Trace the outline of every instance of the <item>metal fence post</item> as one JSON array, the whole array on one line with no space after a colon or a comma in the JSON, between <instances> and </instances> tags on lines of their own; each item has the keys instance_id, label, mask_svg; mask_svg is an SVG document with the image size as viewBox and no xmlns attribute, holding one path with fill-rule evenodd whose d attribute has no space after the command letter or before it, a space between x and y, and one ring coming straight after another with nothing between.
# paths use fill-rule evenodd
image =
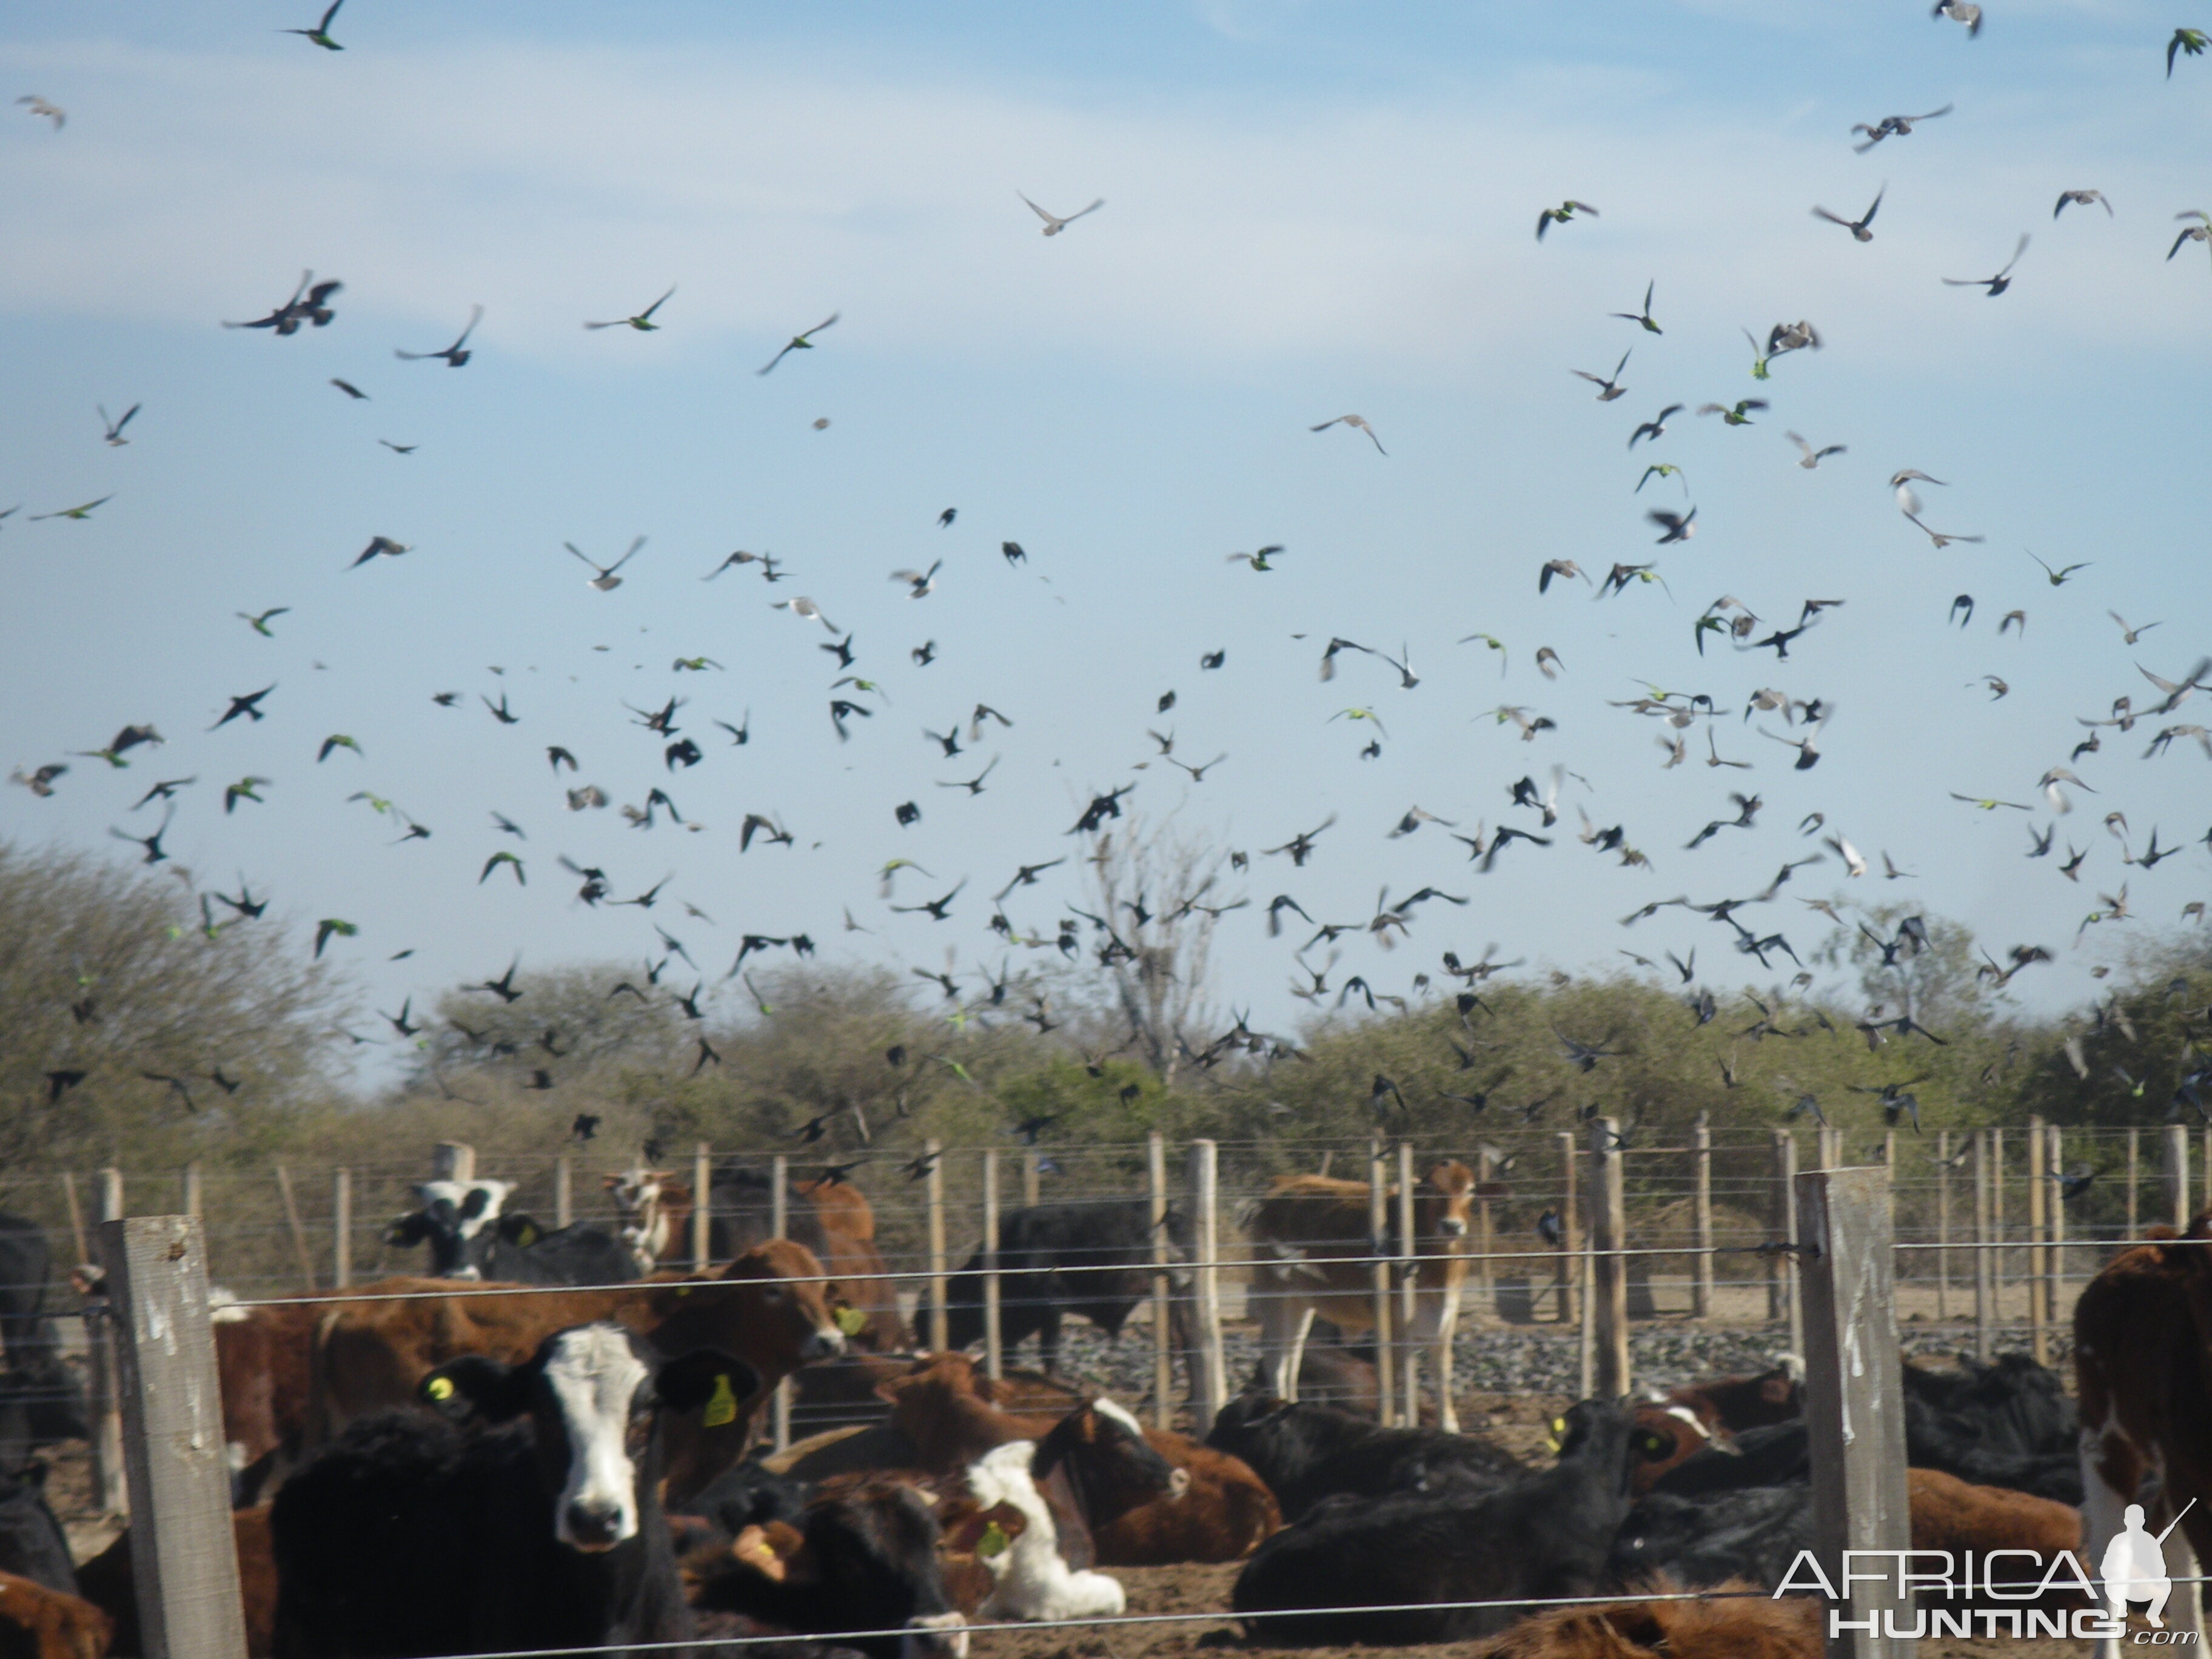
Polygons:
<instances>
[{"instance_id":1,"label":"metal fence post","mask_svg":"<svg viewBox=\"0 0 2212 1659\"><path fill-rule=\"evenodd\" d=\"M114 1316L118 1381L128 1422L125 1449L133 1516L132 1561L144 1659L244 1659L246 1644L209 1298L204 1229L196 1217L168 1216L102 1222L99 1243Z\"/></svg>"},{"instance_id":2,"label":"metal fence post","mask_svg":"<svg viewBox=\"0 0 2212 1659\"><path fill-rule=\"evenodd\" d=\"M1164 1137L1154 1131L1147 1135L1146 1155L1151 1230L1149 1234L1152 1264L1152 1306L1153 1336L1153 1425L1163 1430L1172 1427L1173 1352L1175 1322L1171 1307L1172 1283L1168 1269L1170 1249ZM1194 1378L1196 1370L1195 1359L1185 1361Z\"/></svg>"},{"instance_id":3,"label":"metal fence post","mask_svg":"<svg viewBox=\"0 0 2212 1659\"><path fill-rule=\"evenodd\" d=\"M1806 1412L1811 1461L1813 1535L1818 1560L1838 1573L1839 1625L1864 1624L1869 1628L1839 1628L1826 1639L1827 1659L1911 1659L1912 1641L1886 1633L1882 1618L1911 1613L1911 1599L1896 1595L1894 1576L1848 1573L1846 1551L1902 1551L1911 1547L1901 1370L1894 1307L1893 1236L1888 1223L1888 1172L1877 1167L1810 1172L1797 1177L1799 1273L1806 1315Z\"/></svg>"},{"instance_id":4,"label":"metal fence post","mask_svg":"<svg viewBox=\"0 0 2212 1659\"><path fill-rule=\"evenodd\" d=\"M95 1501L101 1514L112 1516L130 1514L120 1397L122 1389L116 1346L115 1304L112 1286L108 1286L105 1314L97 1328L88 1330L94 1413L91 1467ZM94 1247L106 1224L122 1219L125 1211L124 1181L120 1170L112 1167L100 1170L96 1194Z\"/></svg>"},{"instance_id":5,"label":"metal fence post","mask_svg":"<svg viewBox=\"0 0 2212 1659\"><path fill-rule=\"evenodd\" d=\"M2048 1184L2044 1178L2047 1146L2043 1119L2031 1115L2027 1148L2028 1254L2027 1284L2032 1356L2039 1365L2049 1364L2048 1301L2047 1295L2048 1253L2045 1243L2047 1223Z\"/></svg>"},{"instance_id":6,"label":"metal fence post","mask_svg":"<svg viewBox=\"0 0 2212 1659\"><path fill-rule=\"evenodd\" d=\"M1692 1312L1699 1321L1710 1321L1713 1312L1714 1285L1713 1226L1711 1185L1712 1152L1710 1113L1700 1111L1692 1133L1693 1189L1693 1224L1696 1254L1693 1259Z\"/></svg>"},{"instance_id":7,"label":"metal fence post","mask_svg":"<svg viewBox=\"0 0 2212 1659\"><path fill-rule=\"evenodd\" d=\"M1415 1341L1418 1308L1417 1254L1413 1173L1413 1148L1411 1140L1401 1139L1397 1146L1397 1176L1396 1227L1398 1248L1398 1329L1401 1344L1401 1422L1407 1427L1418 1427L1420 1422L1419 1358Z\"/></svg>"},{"instance_id":8,"label":"metal fence post","mask_svg":"<svg viewBox=\"0 0 2212 1659\"><path fill-rule=\"evenodd\" d=\"M1973 1292L1976 1358L1985 1364L1991 1358L1995 1318L1996 1262L1991 1232L1991 1131L1984 1129L1974 1132L1972 1165L1973 1186Z\"/></svg>"},{"instance_id":9,"label":"metal fence post","mask_svg":"<svg viewBox=\"0 0 2212 1659\"><path fill-rule=\"evenodd\" d=\"M1218 1176L1217 1144L1208 1139L1192 1143L1195 1297L1198 1324L1198 1348L1193 1358L1194 1429L1201 1438L1227 1400L1225 1354L1223 1343L1218 1276Z\"/></svg>"},{"instance_id":10,"label":"metal fence post","mask_svg":"<svg viewBox=\"0 0 2212 1659\"><path fill-rule=\"evenodd\" d=\"M340 1167L334 1171L332 1188L332 1285L338 1290L349 1289L352 1283L352 1243L353 1224L352 1186L349 1169Z\"/></svg>"},{"instance_id":11,"label":"metal fence post","mask_svg":"<svg viewBox=\"0 0 2212 1659\"><path fill-rule=\"evenodd\" d=\"M982 1304L986 1376L994 1382L1004 1377L1001 1313L1001 1286L999 1266L1000 1231L999 1154L996 1148L986 1148L981 1154L981 1223Z\"/></svg>"},{"instance_id":12,"label":"metal fence post","mask_svg":"<svg viewBox=\"0 0 2212 1659\"><path fill-rule=\"evenodd\" d=\"M1370 1135L1368 1152L1369 1218L1371 1258L1371 1317L1373 1322L1378 1385L1378 1422L1386 1428L1394 1423L1397 1397L1389 1256L1385 1143L1380 1135Z\"/></svg>"},{"instance_id":13,"label":"metal fence post","mask_svg":"<svg viewBox=\"0 0 2212 1659\"><path fill-rule=\"evenodd\" d=\"M1606 1400L1626 1395L1631 1387L1626 1267L1625 1228L1624 1158L1619 1144L1618 1120L1599 1116L1592 1125L1591 1231L1594 1272L1591 1296L1595 1310L1594 1395Z\"/></svg>"},{"instance_id":14,"label":"metal fence post","mask_svg":"<svg viewBox=\"0 0 2212 1659\"><path fill-rule=\"evenodd\" d=\"M781 1239L788 1237L790 1192L787 1157L779 1154L772 1158L770 1176L770 1231L773 1237ZM794 1385L793 1378L787 1376L780 1380L771 1398L771 1431L774 1448L778 1453L788 1449L791 1440Z\"/></svg>"},{"instance_id":15,"label":"metal fence post","mask_svg":"<svg viewBox=\"0 0 2212 1659\"><path fill-rule=\"evenodd\" d=\"M949 1347L947 1256L941 1142L933 1137L925 1141L927 1226L930 1301L928 1325L932 1351L942 1352Z\"/></svg>"}]
</instances>

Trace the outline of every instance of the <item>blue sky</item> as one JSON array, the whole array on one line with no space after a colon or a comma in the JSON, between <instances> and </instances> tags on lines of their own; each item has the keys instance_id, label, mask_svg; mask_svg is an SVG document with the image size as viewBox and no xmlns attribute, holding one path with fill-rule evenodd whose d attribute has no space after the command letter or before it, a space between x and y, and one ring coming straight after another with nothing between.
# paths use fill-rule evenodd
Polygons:
<instances>
[{"instance_id":1,"label":"blue sky","mask_svg":"<svg viewBox=\"0 0 2212 1659\"><path fill-rule=\"evenodd\" d=\"M2212 764L2191 738L2140 759L2159 725L2202 720L2212 694L2103 743L2050 860L2025 860L2037 781L2123 694L2144 707L2212 646L2202 502L2212 272L2201 246L2165 260L2179 210L2212 204L2212 61L2162 64L2180 8L1990 2L1979 40L1912 5L1484 8L1237 3L1113 8L423 5L349 0L331 54L285 33L313 8L17 7L0 21L0 763L30 769L150 720L169 741L124 772L76 758L50 799L0 791L0 834L136 856L106 835L155 779L193 775L167 845L200 882L269 889L301 940L323 915L362 924L339 952L382 1006L523 959L642 956L669 910L586 910L556 854L697 904L685 942L715 975L744 932L812 933L827 958L997 964L987 900L1020 865L1058 856L1089 793L1136 781L1131 805L1223 846L1256 850L1339 815L1311 865L1258 859L1217 945L1221 999L1286 1024L1291 942L1266 939L1260 909L1284 891L1322 920L1364 921L1379 890L1436 884L1473 902L1424 908L1408 949L1348 944L1339 968L1400 992L1446 947L1586 971L1697 944L1717 983L1772 981L1702 918L1617 924L1650 898L1744 896L1820 844L1796 826L1816 810L1877 863L1856 882L1831 857L1760 915L1804 951L1826 930L1796 896L1915 905L2062 956L2014 987L2043 1008L2087 1000L2090 970L2212 890L2212 852L2129 866L2103 815L2124 811L2133 850L2206 835ZM1405 811L1534 829L1507 786L1567 767L1565 837L1477 874L1439 826L1387 840ZM1717 752L1755 768L1662 767L1656 723L1608 705L1650 685L1714 696ZM1692 643L1698 615L1723 593L1783 623L1809 598L1844 599L1781 661ZM700 833L567 811L544 750L560 743L617 804L663 784ZM823 630L769 605L799 592L849 630L878 714L836 740ZM284 339L216 327L281 302L304 267L345 281L332 325ZM1767 686L1833 708L1811 773L1740 714ZM1547 558L1657 563L1667 582L1608 599L1534 578ZM629 714L675 694L707 762L672 775ZM884 911L873 872L893 855L920 860L902 903L970 881L946 924ZM1803 317L1827 342L1753 381L1742 332ZM1769 398L1748 428L1684 414L1632 456L1626 437L1662 404ZM1937 550L1898 513L1886 479L1927 471L1927 522L1988 540ZM982 701L1016 721L949 762L924 738ZM1647 459L1682 466L1698 534L1658 549L1643 511L1685 498ZM1366 656L1315 676L1332 633L1412 657L1418 689ZM1573 840L1577 804L1651 857L1627 870ZM1739 787L1765 798L1757 828L1683 848ZM1850 125L1949 105L1953 113L1856 155ZM1063 868L1009 914L1044 933L1080 889ZM616 592L594 592L563 541L605 558L650 537ZM734 548L774 551L790 580L698 579ZM1939 281L1996 270L2024 229L2035 240L1999 299ZM205 732L232 696L274 683L266 722ZM1200 786L1153 764L1147 726L1214 769ZM465 369L392 356L442 345L484 305ZM746 812L779 814L798 847L736 851ZM403 846L354 790L389 797L434 834ZM674 283L658 333L578 326L635 310ZM1571 368L1605 372L1632 344L1624 398L1601 405ZM1534 240L1536 210L1571 195L1602 210ZM1109 205L1048 240L1015 192L1060 210ZM836 312L816 349L755 374L789 335ZM1887 186L1869 245L1808 213L1856 214ZM137 404L126 448L103 446L94 407ZM939 591L912 601L888 573L944 558ZM1531 744L1490 716L1504 702L1558 722ZM1375 710L1391 735L1373 761L1340 709ZM476 872L501 847L528 860L528 889ZM2124 881L2136 920L2075 931ZM2057 191L2084 186L2115 206L2051 217ZM1849 451L1803 471L1784 430ZM1306 429L1350 410L1371 420L1389 454L1347 428ZM222 787L251 774L273 784L226 817ZM1653 282L1661 337L1620 322ZM1225 561L1265 542L1289 549L1267 574ZM11 101L36 93L69 110L60 132ZM710 722L751 711L752 743L732 750ZM346 570L373 534L416 550ZM113 491L88 522L27 519ZM1000 757L981 798L939 788ZM2054 589L2027 555L2089 567ZM2106 611L2158 626L2130 649ZM270 641L234 617L282 605ZM1950 790L2033 804L1984 814Z\"/></svg>"}]
</instances>

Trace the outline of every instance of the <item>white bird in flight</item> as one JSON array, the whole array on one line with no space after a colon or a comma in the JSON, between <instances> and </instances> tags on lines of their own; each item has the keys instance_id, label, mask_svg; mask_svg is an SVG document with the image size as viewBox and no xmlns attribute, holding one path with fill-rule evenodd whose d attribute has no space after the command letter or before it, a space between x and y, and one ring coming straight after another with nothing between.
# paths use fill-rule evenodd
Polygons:
<instances>
[{"instance_id":1,"label":"white bird in flight","mask_svg":"<svg viewBox=\"0 0 2212 1659\"><path fill-rule=\"evenodd\" d=\"M1105 204L1104 198L1098 198L1078 212L1063 217L1052 214L1018 191L1016 194L1045 222L1042 234L1048 238L1057 235L1070 223L1098 210Z\"/></svg>"}]
</instances>

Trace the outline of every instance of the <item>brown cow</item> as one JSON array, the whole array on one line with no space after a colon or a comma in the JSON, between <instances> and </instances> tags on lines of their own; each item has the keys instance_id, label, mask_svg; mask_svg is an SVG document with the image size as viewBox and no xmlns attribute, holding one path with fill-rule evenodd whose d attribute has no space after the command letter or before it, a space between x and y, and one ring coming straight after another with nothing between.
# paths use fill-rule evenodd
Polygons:
<instances>
[{"instance_id":1,"label":"brown cow","mask_svg":"<svg viewBox=\"0 0 2212 1659\"><path fill-rule=\"evenodd\" d=\"M1254 1269L1252 1293L1259 1301L1263 1363L1270 1393L1295 1402L1303 1350L1316 1314L1350 1331L1373 1329L1373 1270L1364 1260L1376 1247L1370 1231L1370 1188L1366 1183L1301 1174L1277 1178L1267 1196L1247 1206L1237 1218L1267 1265ZM1462 1163L1445 1160L1427 1170L1414 1197L1416 1316L1413 1331L1400 1334L1433 1350L1442 1428L1456 1432L1458 1425L1451 1390L1452 1351L1475 1182L1473 1173ZM1394 1218L1396 1192L1389 1194Z\"/></svg>"},{"instance_id":2,"label":"brown cow","mask_svg":"<svg viewBox=\"0 0 2212 1659\"><path fill-rule=\"evenodd\" d=\"M1708 1426L1691 1407L1683 1405L1654 1402L1637 1408L1631 1444L1636 1459L1631 1469L1631 1493L1639 1497L1650 1492L1664 1474L1707 1449L1732 1453L1737 1451L1733 1437L1725 1427ZM1561 1432L1564 1419L1554 1424L1554 1433Z\"/></svg>"},{"instance_id":3,"label":"brown cow","mask_svg":"<svg viewBox=\"0 0 2212 1659\"><path fill-rule=\"evenodd\" d=\"M345 1306L325 1313L316 1347L309 1437L319 1445L367 1412L412 1404L418 1382L435 1366L471 1352L519 1364L531 1358L545 1337L562 1329L609 1317L624 1323L669 1353L712 1346L744 1361L761 1375L764 1384L747 1397L716 1397L700 1413L670 1416L664 1428L668 1498L674 1502L699 1490L743 1455L774 1383L813 1358L835 1356L845 1348L834 1285L823 1282L821 1264L804 1246L780 1239L746 1252L711 1279L659 1276L630 1287L514 1295L486 1294L493 1285L453 1290L453 1280L410 1281L416 1288L439 1290L435 1297Z\"/></svg>"},{"instance_id":4,"label":"brown cow","mask_svg":"<svg viewBox=\"0 0 2212 1659\"><path fill-rule=\"evenodd\" d=\"M2098 1565L2137 1501L2147 1475L2159 1477L2143 1527L2155 1536L2194 1498L2162 1550L2167 1577L2182 1582L2197 1573L2197 1561L2212 1561L2212 1213L2199 1213L2179 1238L2165 1227L2149 1229L2149 1241L2118 1255L2084 1290L2075 1305L2074 1320L2086 1556ZM2163 1613L2168 1627L2201 1632L2199 1601L2185 1581ZM2117 1656L2117 1640L2100 1639L2099 1659Z\"/></svg>"},{"instance_id":5,"label":"brown cow","mask_svg":"<svg viewBox=\"0 0 2212 1659\"><path fill-rule=\"evenodd\" d=\"M268 1526L269 1504L234 1511L233 1523L246 1627L247 1659L268 1659L274 1651L274 1624L278 1587ZM77 1569L82 1594L112 1622L112 1640L107 1650L118 1659L137 1659L143 1654L130 1530L126 1528L107 1548Z\"/></svg>"},{"instance_id":6,"label":"brown cow","mask_svg":"<svg viewBox=\"0 0 2212 1659\"><path fill-rule=\"evenodd\" d=\"M1474 1653L1479 1659L1821 1659L1820 1601L1809 1598L1776 1599L1745 1593L1729 1600L1626 1602L1595 1607L1567 1607L1542 1611L1514 1625ZM1718 1592L1753 1592L1755 1587L1738 1580L1717 1587ZM1674 1586L1663 1580L1650 1588L1661 1593Z\"/></svg>"},{"instance_id":7,"label":"brown cow","mask_svg":"<svg viewBox=\"0 0 2212 1659\"><path fill-rule=\"evenodd\" d=\"M0 1650L28 1659L100 1659L109 1651L110 1620L108 1615L88 1601L9 1572L0 1571L0 1628L11 1627L21 1635L13 1642L0 1635Z\"/></svg>"},{"instance_id":8,"label":"brown cow","mask_svg":"<svg viewBox=\"0 0 2212 1659\"><path fill-rule=\"evenodd\" d=\"M1792 1420L1802 1415L1802 1366L1795 1355L1783 1355L1775 1369L1755 1376L1711 1378L1679 1387L1663 1395L1663 1404L1688 1407L1705 1426L1735 1432Z\"/></svg>"}]
</instances>

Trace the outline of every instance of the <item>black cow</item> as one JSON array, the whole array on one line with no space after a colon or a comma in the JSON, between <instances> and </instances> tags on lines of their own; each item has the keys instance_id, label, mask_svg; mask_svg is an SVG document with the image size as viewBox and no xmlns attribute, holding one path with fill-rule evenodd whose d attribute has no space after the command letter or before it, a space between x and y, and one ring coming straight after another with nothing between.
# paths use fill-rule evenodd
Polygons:
<instances>
[{"instance_id":1,"label":"black cow","mask_svg":"<svg viewBox=\"0 0 2212 1659\"><path fill-rule=\"evenodd\" d=\"M1464 1497L1501 1489L1528 1476L1528 1468L1509 1453L1480 1438L1426 1428L1383 1428L1345 1411L1302 1401L1290 1405L1264 1393L1246 1393L1224 1406L1205 1442L1245 1462L1273 1492L1286 1522L1297 1522L1324 1499L1343 1493L1371 1498L1391 1493L1434 1491L1448 1481Z\"/></svg>"},{"instance_id":2,"label":"black cow","mask_svg":"<svg viewBox=\"0 0 2212 1659\"><path fill-rule=\"evenodd\" d=\"M28 1449L89 1435L83 1393L78 1376L61 1359L58 1336L46 1304L52 1273L51 1249L42 1228L27 1218L0 1212L0 1348L4 1348L5 1372L0 1374L0 1407L8 1416L0 1431L0 1474L20 1470Z\"/></svg>"},{"instance_id":3,"label":"black cow","mask_svg":"<svg viewBox=\"0 0 2212 1659\"><path fill-rule=\"evenodd\" d=\"M1255 1639L1267 1644L1412 1644L1467 1640L1501 1631L1519 1615L1513 1607L1444 1608L1432 1603L1579 1595L1595 1589L1620 1524L1630 1510L1632 1409L1620 1401L1585 1401L1570 1409L1561 1457L1553 1468L1500 1490L1482 1492L1449 1482L1437 1493L1398 1492L1371 1501L1346 1495L1327 1500L1262 1544L1236 1581L1232 1604ZM1273 1609L1334 1608L1328 1613L1255 1618ZM1408 1612L1364 1611L1423 1603Z\"/></svg>"},{"instance_id":4,"label":"black cow","mask_svg":"<svg viewBox=\"0 0 2212 1659\"><path fill-rule=\"evenodd\" d=\"M811 1484L772 1473L754 1455L735 1465L682 1504L682 1513L710 1521L733 1540L748 1526L798 1520L811 1497Z\"/></svg>"},{"instance_id":5,"label":"black cow","mask_svg":"<svg viewBox=\"0 0 2212 1659\"><path fill-rule=\"evenodd\" d=\"M279 1576L276 1646L278 1655L362 1659L686 1640L693 1632L659 1500L659 1412L698 1409L721 1387L744 1398L760 1383L750 1365L709 1349L664 1361L637 1335L611 1322L572 1328L545 1339L530 1362L516 1366L471 1355L435 1369L421 1383L421 1396L444 1413L511 1426L467 1433L444 1416L392 1412L358 1420L283 1485L270 1511L271 1546Z\"/></svg>"},{"instance_id":6,"label":"black cow","mask_svg":"<svg viewBox=\"0 0 2212 1659\"><path fill-rule=\"evenodd\" d=\"M43 1491L46 1473L44 1464L33 1463L19 1477L0 1476L0 1569L57 1590L76 1595L79 1588L64 1533L47 1504Z\"/></svg>"},{"instance_id":7,"label":"black cow","mask_svg":"<svg viewBox=\"0 0 2212 1659\"><path fill-rule=\"evenodd\" d=\"M1056 1203L1012 1210L1000 1223L1000 1320L1002 1340L1008 1348L1034 1334L1039 1335L1042 1368L1057 1373L1061 1320L1068 1313L1080 1314L1115 1339L1134 1309L1152 1291L1152 1237L1149 1201L1139 1200ZM963 1350L983 1339L983 1252L979 1249L948 1281L947 1306L948 1341Z\"/></svg>"},{"instance_id":8,"label":"black cow","mask_svg":"<svg viewBox=\"0 0 2212 1659\"><path fill-rule=\"evenodd\" d=\"M1984 1366L1961 1355L1956 1371L1936 1371L1907 1364L1903 1369L1908 1462L1941 1471L1978 1485L2008 1487L2078 1506L2082 1501L2075 1404L2064 1396L2057 1374L2015 1352Z\"/></svg>"},{"instance_id":9,"label":"black cow","mask_svg":"<svg viewBox=\"0 0 2212 1659\"><path fill-rule=\"evenodd\" d=\"M1734 1437L1734 1450L1706 1447L1661 1476L1652 1492L1683 1497L1810 1482L1809 1439L1806 1425L1801 1420L1743 1431Z\"/></svg>"},{"instance_id":10,"label":"black cow","mask_svg":"<svg viewBox=\"0 0 2212 1659\"><path fill-rule=\"evenodd\" d=\"M386 1243L403 1248L427 1242L431 1247L433 1276L523 1284L597 1285L635 1280L639 1264L621 1241L602 1230L582 1224L546 1232L529 1215L502 1216L501 1208L514 1183L491 1179L468 1182L431 1181L414 1188L422 1208L397 1219L386 1231Z\"/></svg>"},{"instance_id":11,"label":"black cow","mask_svg":"<svg viewBox=\"0 0 2212 1659\"><path fill-rule=\"evenodd\" d=\"M1607 1563L1607 1583L1623 1590L1649 1584L1662 1573L1684 1589L1706 1587L1740 1578L1769 1589L1781 1582L1801 1550L1813 1547L1810 1486L1802 1483L1682 1496L1664 1491L1663 1487L1643 1498L1621 1523Z\"/></svg>"},{"instance_id":12,"label":"black cow","mask_svg":"<svg viewBox=\"0 0 2212 1659\"><path fill-rule=\"evenodd\" d=\"M778 1631L809 1634L862 1630L904 1632L903 1635L858 1638L843 1644L876 1659L916 1659L953 1652L964 1619L947 1601L938 1556L940 1531L928 1502L911 1486L871 1480L817 1500L792 1522L746 1527L732 1547L713 1547L685 1559L703 1637L745 1637Z\"/></svg>"}]
</instances>

